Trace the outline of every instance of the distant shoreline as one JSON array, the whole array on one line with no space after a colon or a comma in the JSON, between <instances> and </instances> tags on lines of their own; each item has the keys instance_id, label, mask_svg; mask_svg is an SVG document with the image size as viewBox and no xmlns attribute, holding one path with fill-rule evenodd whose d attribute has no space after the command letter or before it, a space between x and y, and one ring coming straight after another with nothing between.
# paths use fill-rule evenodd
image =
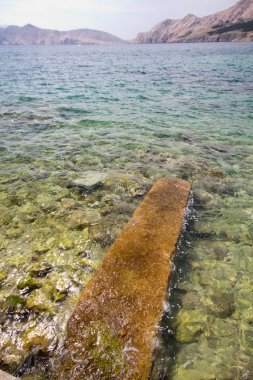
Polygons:
<instances>
[{"instance_id":1,"label":"distant shoreline","mask_svg":"<svg viewBox=\"0 0 253 380\"><path fill-rule=\"evenodd\" d=\"M108 47L129 46L158 46L165 45L163 46L176 45L187 45L220 44L253 44L253 40L251 41L217 41L187 42L183 42L153 43L137 43L131 42L125 43L119 44L121 43L115 44L98 44L94 43L78 44L0 44L0 47L61 47L59 46L66 47L83 47L87 46Z\"/></svg>"}]
</instances>

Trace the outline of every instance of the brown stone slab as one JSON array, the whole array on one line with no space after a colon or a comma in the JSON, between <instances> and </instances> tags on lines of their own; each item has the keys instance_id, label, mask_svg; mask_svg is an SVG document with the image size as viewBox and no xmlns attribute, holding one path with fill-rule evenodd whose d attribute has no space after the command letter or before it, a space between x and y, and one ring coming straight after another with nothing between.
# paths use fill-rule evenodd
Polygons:
<instances>
[{"instance_id":1,"label":"brown stone slab","mask_svg":"<svg viewBox=\"0 0 253 380\"><path fill-rule=\"evenodd\" d=\"M184 180L174 179L159 179L136 210L119 237L109 250L101 267L88 284L81 295L79 302L68 323L67 332L66 353L62 361L62 365L59 373L60 379L82 380L118 379L147 380L151 369L153 348L166 297L168 282L172 268L170 259L175 251L180 234L190 190L190 184Z\"/></svg>"}]
</instances>

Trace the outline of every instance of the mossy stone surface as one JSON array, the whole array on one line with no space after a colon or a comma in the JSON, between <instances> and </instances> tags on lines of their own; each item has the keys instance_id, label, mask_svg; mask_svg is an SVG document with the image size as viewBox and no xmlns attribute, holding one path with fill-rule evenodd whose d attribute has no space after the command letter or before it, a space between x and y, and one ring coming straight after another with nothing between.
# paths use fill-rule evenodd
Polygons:
<instances>
[{"instance_id":1,"label":"mossy stone surface","mask_svg":"<svg viewBox=\"0 0 253 380\"><path fill-rule=\"evenodd\" d=\"M175 329L175 333L173 335L175 340L181 343L190 343L196 341L196 338L203 332L205 327L204 324L207 318L206 316L202 314L200 310L194 309L196 310L182 310L177 314L176 319L172 324L172 328Z\"/></svg>"},{"instance_id":2,"label":"mossy stone surface","mask_svg":"<svg viewBox=\"0 0 253 380\"><path fill-rule=\"evenodd\" d=\"M47 275L52 269L52 266L49 264L48 263L39 261L40 262L35 262L31 264L30 265L28 268L28 274L29 272L31 276L39 277L43 277Z\"/></svg>"},{"instance_id":3,"label":"mossy stone surface","mask_svg":"<svg viewBox=\"0 0 253 380\"><path fill-rule=\"evenodd\" d=\"M24 350L28 352L36 348L40 350L41 352L46 353L49 349L49 347L55 339L50 330L48 332L46 327L42 327L37 325L33 327L30 327L22 336L22 345Z\"/></svg>"},{"instance_id":4,"label":"mossy stone surface","mask_svg":"<svg viewBox=\"0 0 253 380\"><path fill-rule=\"evenodd\" d=\"M27 288L27 289L31 290L36 289L41 287L42 285L40 281L36 280L29 276L24 276L26 277L21 278L17 285L17 289L22 290Z\"/></svg>"},{"instance_id":5,"label":"mossy stone surface","mask_svg":"<svg viewBox=\"0 0 253 380\"><path fill-rule=\"evenodd\" d=\"M1 287L1 283L8 277L8 274L6 270L2 269L0 269L0 285Z\"/></svg>"},{"instance_id":6,"label":"mossy stone surface","mask_svg":"<svg viewBox=\"0 0 253 380\"><path fill-rule=\"evenodd\" d=\"M49 313L53 313L55 309L55 307L52 301L51 302L50 294L43 289L35 289L28 298L26 304L29 309L31 309L49 312Z\"/></svg>"},{"instance_id":7,"label":"mossy stone surface","mask_svg":"<svg viewBox=\"0 0 253 380\"><path fill-rule=\"evenodd\" d=\"M25 306L26 302L24 298L18 295L10 295L5 299L4 304L5 307L21 307Z\"/></svg>"}]
</instances>

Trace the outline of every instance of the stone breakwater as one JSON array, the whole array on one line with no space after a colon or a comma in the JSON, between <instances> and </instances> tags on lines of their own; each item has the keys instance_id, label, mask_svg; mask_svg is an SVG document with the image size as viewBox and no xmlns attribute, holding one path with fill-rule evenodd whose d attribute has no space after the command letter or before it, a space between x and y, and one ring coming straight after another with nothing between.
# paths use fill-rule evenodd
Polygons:
<instances>
[{"instance_id":1,"label":"stone breakwater","mask_svg":"<svg viewBox=\"0 0 253 380\"><path fill-rule=\"evenodd\" d=\"M109 250L101 267L82 293L78 304L68 323L67 332L66 350L62 362L59 378L64 379L136 379L148 379L152 363L152 357L154 345L159 323L163 312L163 304L166 297L168 282L172 269L171 258L176 248L182 226L185 208L189 199L190 185L187 181L175 179L161 179L154 185L141 204L134 213L132 218L116 241Z\"/></svg>"}]
</instances>

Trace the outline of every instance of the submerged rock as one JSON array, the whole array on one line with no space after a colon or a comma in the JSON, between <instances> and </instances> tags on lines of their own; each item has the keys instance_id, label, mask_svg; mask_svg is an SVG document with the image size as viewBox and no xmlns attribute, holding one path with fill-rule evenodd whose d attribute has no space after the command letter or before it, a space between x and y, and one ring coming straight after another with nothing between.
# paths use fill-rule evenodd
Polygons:
<instances>
[{"instance_id":1,"label":"submerged rock","mask_svg":"<svg viewBox=\"0 0 253 380\"><path fill-rule=\"evenodd\" d=\"M111 245L120 233L122 228L126 223L129 219L126 214L120 214L110 213L102 218L98 225L91 226L90 231L93 239L98 243L104 248Z\"/></svg>"},{"instance_id":2,"label":"submerged rock","mask_svg":"<svg viewBox=\"0 0 253 380\"><path fill-rule=\"evenodd\" d=\"M17 345L10 340L12 339L9 339L2 344L1 345L1 350L0 348L1 358L1 364L2 368L7 368L9 373L10 372L14 373L22 362L23 362L25 356L24 351L17 347ZM12 377L9 379L8 377L3 377L3 373L0 369L0 379L3 380L17 380L20 378Z\"/></svg>"},{"instance_id":3,"label":"submerged rock","mask_svg":"<svg viewBox=\"0 0 253 380\"><path fill-rule=\"evenodd\" d=\"M232 293L222 292L218 293L216 293L211 296L212 303L210 305L210 309L213 314L221 318L225 318L231 316L235 310L234 301Z\"/></svg>"},{"instance_id":4,"label":"submerged rock","mask_svg":"<svg viewBox=\"0 0 253 380\"><path fill-rule=\"evenodd\" d=\"M54 301L58 302L59 301L63 299L67 295L68 291L69 288L71 284L70 280L62 275L61 277L59 276L54 276L54 277L50 279L50 283L53 285L53 289L52 293Z\"/></svg>"},{"instance_id":5,"label":"submerged rock","mask_svg":"<svg viewBox=\"0 0 253 380\"><path fill-rule=\"evenodd\" d=\"M106 204L106 203L113 204L120 201L121 199L121 197L119 195L115 194L106 194L101 200L102 202Z\"/></svg>"},{"instance_id":6,"label":"submerged rock","mask_svg":"<svg viewBox=\"0 0 253 380\"><path fill-rule=\"evenodd\" d=\"M249 328L243 329L241 330L242 340L242 347L243 351L249 355L253 356L253 328L249 326L247 327Z\"/></svg>"},{"instance_id":7,"label":"submerged rock","mask_svg":"<svg viewBox=\"0 0 253 380\"><path fill-rule=\"evenodd\" d=\"M25 351L30 351L34 349L35 348L39 349L42 353L46 353L52 349L52 344L54 343L55 339L52 329L50 329L47 325L45 326L35 326L31 327L23 334L22 339L22 345Z\"/></svg>"},{"instance_id":8,"label":"submerged rock","mask_svg":"<svg viewBox=\"0 0 253 380\"><path fill-rule=\"evenodd\" d=\"M194 292L187 292L182 298L182 306L188 308L193 308L198 305L200 304L200 298L198 294Z\"/></svg>"},{"instance_id":9,"label":"submerged rock","mask_svg":"<svg viewBox=\"0 0 253 380\"><path fill-rule=\"evenodd\" d=\"M217 260L223 260L229 253L229 249L225 246L224 245L222 246L221 244L217 243L217 244L213 246L213 252Z\"/></svg>"},{"instance_id":10,"label":"submerged rock","mask_svg":"<svg viewBox=\"0 0 253 380\"><path fill-rule=\"evenodd\" d=\"M100 217L100 213L96 210L91 209L88 209L84 210L76 210L71 213L67 219L67 224L69 229L75 230L76 229L82 229L90 225L95 224L99 221Z\"/></svg>"},{"instance_id":11,"label":"submerged rock","mask_svg":"<svg viewBox=\"0 0 253 380\"><path fill-rule=\"evenodd\" d=\"M206 362L206 367L203 371L200 369L196 369L186 368L183 366L178 368L177 373L174 378L176 379L174 380L216 380L216 376L215 374L207 363Z\"/></svg>"},{"instance_id":12,"label":"submerged rock","mask_svg":"<svg viewBox=\"0 0 253 380\"><path fill-rule=\"evenodd\" d=\"M52 248L55 243L55 239L53 238L48 238L48 239L43 241L37 240L36 239L32 245L32 247L33 251L39 254L42 254L46 252Z\"/></svg>"},{"instance_id":13,"label":"submerged rock","mask_svg":"<svg viewBox=\"0 0 253 380\"><path fill-rule=\"evenodd\" d=\"M61 201L62 207L66 209L70 209L74 207L76 203L74 199L70 198L62 198Z\"/></svg>"},{"instance_id":14,"label":"submerged rock","mask_svg":"<svg viewBox=\"0 0 253 380\"><path fill-rule=\"evenodd\" d=\"M23 231L19 228L10 228L6 230L5 233L7 238L15 238L21 235Z\"/></svg>"},{"instance_id":15,"label":"submerged rock","mask_svg":"<svg viewBox=\"0 0 253 380\"><path fill-rule=\"evenodd\" d=\"M213 195L210 193L204 190L200 189L196 189L195 191L194 189L194 194L197 199L198 200L204 205L209 203L213 201L214 199Z\"/></svg>"},{"instance_id":16,"label":"submerged rock","mask_svg":"<svg viewBox=\"0 0 253 380\"><path fill-rule=\"evenodd\" d=\"M7 297L4 302L4 308L12 307L16 308L17 307L21 307L25 305L25 303L26 303L24 298L18 295L11 295Z\"/></svg>"},{"instance_id":17,"label":"submerged rock","mask_svg":"<svg viewBox=\"0 0 253 380\"><path fill-rule=\"evenodd\" d=\"M57 204L54 198L49 194L42 194L44 193L37 195L36 200L36 204L42 208L45 212L51 212L57 209Z\"/></svg>"},{"instance_id":18,"label":"submerged rock","mask_svg":"<svg viewBox=\"0 0 253 380\"><path fill-rule=\"evenodd\" d=\"M35 173L33 173L31 175L31 179L34 180L40 180L47 179L51 174L51 173L43 171Z\"/></svg>"},{"instance_id":19,"label":"submerged rock","mask_svg":"<svg viewBox=\"0 0 253 380\"><path fill-rule=\"evenodd\" d=\"M8 276L7 272L3 269L0 269L0 287L1 285L1 284Z\"/></svg>"},{"instance_id":20,"label":"submerged rock","mask_svg":"<svg viewBox=\"0 0 253 380\"><path fill-rule=\"evenodd\" d=\"M52 313L55 309L54 305L50 299L50 295L41 288L42 289L37 289L32 292L31 296L27 299L27 303L26 304L29 309L33 309L42 311L46 311L50 313Z\"/></svg>"},{"instance_id":21,"label":"submerged rock","mask_svg":"<svg viewBox=\"0 0 253 380\"><path fill-rule=\"evenodd\" d=\"M212 168L208 170L207 173L208 175L216 177L222 177L224 175L223 171L219 168Z\"/></svg>"},{"instance_id":22,"label":"submerged rock","mask_svg":"<svg viewBox=\"0 0 253 380\"><path fill-rule=\"evenodd\" d=\"M223 319L217 318L213 316L209 316L208 318L208 322L206 325L205 335L209 340L212 339L216 340L224 337L229 338L233 341L237 335L238 333L238 329L237 325L235 321L230 319Z\"/></svg>"},{"instance_id":23,"label":"submerged rock","mask_svg":"<svg viewBox=\"0 0 253 380\"><path fill-rule=\"evenodd\" d=\"M204 330L204 322L206 321L207 317L202 313L196 309L194 310L185 310L181 309L176 317L176 319L172 325L174 332L173 336L177 342L184 343L188 343L195 342L197 338Z\"/></svg>"},{"instance_id":24,"label":"submerged rock","mask_svg":"<svg viewBox=\"0 0 253 380\"><path fill-rule=\"evenodd\" d=\"M80 188L78 189L89 191L94 190L102 186L106 179L107 178L107 174L93 171L86 171L83 176L72 181L68 186L70 188Z\"/></svg>"},{"instance_id":25,"label":"submerged rock","mask_svg":"<svg viewBox=\"0 0 253 380\"><path fill-rule=\"evenodd\" d=\"M52 266L49 264L41 262L37 262L33 263L29 266L28 271L32 276L40 277L44 277L45 276L52 270Z\"/></svg>"},{"instance_id":26,"label":"submerged rock","mask_svg":"<svg viewBox=\"0 0 253 380\"><path fill-rule=\"evenodd\" d=\"M28 289L26 290L31 290L39 288L42 286L40 282L36 280L29 276L26 276L22 278L21 279L17 285L17 289L21 290Z\"/></svg>"}]
</instances>

